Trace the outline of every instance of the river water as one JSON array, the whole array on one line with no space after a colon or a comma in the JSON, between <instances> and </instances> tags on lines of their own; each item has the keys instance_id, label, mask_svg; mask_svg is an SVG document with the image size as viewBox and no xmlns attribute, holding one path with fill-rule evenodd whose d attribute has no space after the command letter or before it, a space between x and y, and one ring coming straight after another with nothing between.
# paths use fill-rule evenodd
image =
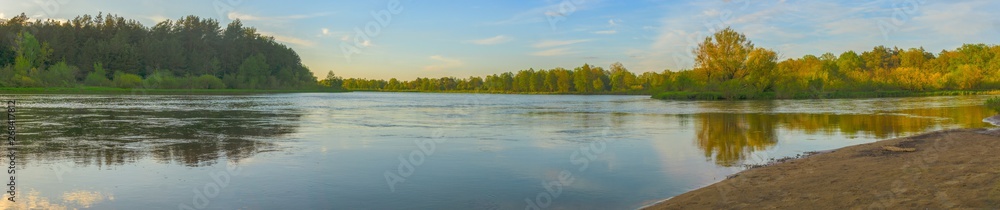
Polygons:
<instances>
[{"instance_id":1,"label":"river water","mask_svg":"<svg viewBox=\"0 0 1000 210\"><path fill-rule=\"evenodd\" d=\"M987 96L930 97L909 98L745 101L663 101L641 96L510 95L356 92L229 96L115 95L0 95L0 100L16 99L16 202L0 202L2 208L89 209L535 209L632 209L714 183L753 164L812 151L828 150L939 129L990 127L982 120L997 113L980 105Z\"/></svg>"}]
</instances>

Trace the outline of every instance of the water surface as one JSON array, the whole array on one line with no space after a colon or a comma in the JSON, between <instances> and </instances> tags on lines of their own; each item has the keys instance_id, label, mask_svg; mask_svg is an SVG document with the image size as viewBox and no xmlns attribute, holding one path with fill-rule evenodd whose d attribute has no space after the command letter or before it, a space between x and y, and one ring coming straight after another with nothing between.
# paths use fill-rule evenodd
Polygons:
<instances>
[{"instance_id":1,"label":"water surface","mask_svg":"<svg viewBox=\"0 0 1000 210\"><path fill-rule=\"evenodd\" d=\"M528 205L552 209L631 209L717 182L751 164L810 151L827 150L939 129L988 127L982 120L996 113L980 105L986 96L812 100L737 101L665 101L634 96L508 95L355 92L332 94L290 94L233 96L107 95L1 95L2 99L18 100L17 203L1 202L0 207L124 209L168 208L193 209L524 209Z\"/></svg>"}]
</instances>

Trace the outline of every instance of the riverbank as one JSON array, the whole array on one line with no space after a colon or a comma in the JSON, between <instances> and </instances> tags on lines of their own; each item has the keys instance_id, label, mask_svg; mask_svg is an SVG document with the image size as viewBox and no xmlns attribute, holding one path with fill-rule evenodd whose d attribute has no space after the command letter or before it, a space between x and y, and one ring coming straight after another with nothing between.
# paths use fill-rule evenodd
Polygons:
<instances>
[{"instance_id":1,"label":"riverbank","mask_svg":"<svg viewBox=\"0 0 1000 210\"><path fill-rule=\"evenodd\" d=\"M1000 90L970 90L968 91L934 91L924 92L902 91L876 91L854 92L828 92L820 93L804 92L791 94L780 96L773 92L757 93L753 94L739 93L705 92L669 91L652 94L651 98L666 100L758 100L762 99L766 100L771 99L826 99L849 98L880 98L903 97L942 96L981 95L993 95L1000 94Z\"/></svg>"},{"instance_id":2,"label":"riverbank","mask_svg":"<svg viewBox=\"0 0 1000 210\"><path fill-rule=\"evenodd\" d=\"M356 92L392 92L415 93L455 93L478 94L502 94L525 95L653 95L648 91L621 91L599 92L525 92L503 91L464 91L460 90L450 91L431 91L409 90L367 90L359 89L357 90L350 90Z\"/></svg>"},{"instance_id":3,"label":"riverbank","mask_svg":"<svg viewBox=\"0 0 1000 210\"><path fill-rule=\"evenodd\" d=\"M322 89L308 89L296 90L292 89L286 90L268 90L246 89L131 89L119 88L97 87L75 87L71 88L65 87L63 88L0 88L0 94L109 94L164 95L174 94L195 95L238 95L261 94L286 93L318 93L322 92L326 93L349 92L351 91Z\"/></svg>"},{"instance_id":4,"label":"riverbank","mask_svg":"<svg viewBox=\"0 0 1000 210\"><path fill-rule=\"evenodd\" d=\"M669 100L692 100L696 101L727 100L763 100L786 99L838 99L861 98L884 98L907 97L944 96L985 95L1000 95L1000 90L981 90L959 91L930 91L926 92L898 91L836 92L814 93L797 93L784 96L780 96L773 92L769 92L753 94L727 94L720 92L698 92L678 91L658 92L654 93L650 91L623 91L601 92L521 92L499 91L463 91L459 90L451 91L430 91L408 90L368 90L360 89L358 90L350 90L356 92L393 92L416 93L457 93L480 94L507 94L530 95L647 95L654 99Z\"/></svg>"},{"instance_id":5,"label":"riverbank","mask_svg":"<svg viewBox=\"0 0 1000 210\"><path fill-rule=\"evenodd\" d=\"M842 148L834 151L740 172L723 181L674 197L646 208L647 209L867 209L913 209L1000 208L1000 156L996 155L1000 145L1000 131L992 131L985 129L954 129L934 132Z\"/></svg>"}]
</instances>

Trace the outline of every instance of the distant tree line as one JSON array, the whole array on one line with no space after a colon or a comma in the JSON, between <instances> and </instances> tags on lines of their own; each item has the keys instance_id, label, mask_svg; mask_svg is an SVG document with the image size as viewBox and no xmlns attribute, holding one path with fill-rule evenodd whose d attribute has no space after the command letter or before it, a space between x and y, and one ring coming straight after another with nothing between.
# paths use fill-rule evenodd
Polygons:
<instances>
[{"instance_id":1,"label":"distant tree line","mask_svg":"<svg viewBox=\"0 0 1000 210\"><path fill-rule=\"evenodd\" d=\"M769 49L756 47L746 36L727 27L706 38L695 51L695 67L678 71L647 72L637 75L629 71L620 63L614 63L607 69L586 64L571 70L560 68L545 70L531 69L479 77L459 78L452 77L434 78L418 78L410 81L345 78L336 77L332 72L321 83L353 90L413 91L458 91L524 93L648 93L658 98L693 99L808 98L836 97L840 94L891 92L969 91L1000 89L1000 45L966 44L955 50L943 50L936 54L917 48L904 49L881 46L859 53L850 51L839 54L825 53L820 56L809 55L778 61L778 53Z\"/></svg>"},{"instance_id":2,"label":"distant tree line","mask_svg":"<svg viewBox=\"0 0 1000 210\"><path fill-rule=\"evenodd\" d=\"M346 89L355 90L412 91L420 91L435 92L439 91L476 92L521 93L641 93L664 85L664 75L672 73L666 70L663 74L648 72L638 75L629 71L620 63L614 63L607 69L587 64L577 67L572 70L561 68L535 70L531 69L489 75L482 77L474 76L467 78L444 77L440 78L417 78L411 81L401 81L395 78L389 80L349 78L345 79L335 76L332 72L328 73L328 77L320 82L324 84L339 85Z\"/></svg>"},{"instance_id":3,"label":"distant tree line","mask_svg":"<svg viewBox=\"0 0 1000 210\"><path fill-rule=\"evenodd\" d=\"M679 71L664 82L668 84L658 98L688 98L694 94L705 93L722 98L737 99L761 97L783 98L812 97L836 97L840 93L856 93L894 91L917 92L940 91L1000 90L1000 45L966 44L953 51L943 50L936 55L921 48L902 49L895 47L878 46L869 51L858 53L850 51L839 54L825 53L820 56L806 55L801 58L792 58L778 62L777 53L771 50L756 47L742 34L727 28L706 38L695 51L696 58L693 70Z\"/></svg>"},{"instance_id":4,"label":"distant tree line","mask_svg":"<svg viewBox=\"0 0 1000 210\"><path fill-rule=\"evenodd\" d=\"M144 26L138 22L113 15L80 16L68 21L40 20L30 21L25 14L8 19L0 19L0 87L68 87L81 85L132 88L161 88L166 89L185 88L288 89L318 87L317 80L307 68L301 64L300 58L292 49L274 41L273 37L262 36L253 27L244 27L238 19L222 29L216 20L188 16L175 21L167 20L150 27Z\"/></svg>"}]
</instances>

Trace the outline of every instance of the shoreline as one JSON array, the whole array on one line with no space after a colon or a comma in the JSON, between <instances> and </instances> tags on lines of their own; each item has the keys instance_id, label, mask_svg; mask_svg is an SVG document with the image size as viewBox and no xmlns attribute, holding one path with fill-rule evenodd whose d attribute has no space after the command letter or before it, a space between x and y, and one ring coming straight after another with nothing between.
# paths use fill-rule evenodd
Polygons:
<instances>
[{"instance_id":1,"label":"shoreline","mask_svg":"<svg viewBox=\"0 0 1000 210\"><path fill-rule=\"evenodd\" d=\"M11 88L0 88L0 94L9 94L13 95L24 94L126 94L149 95L242 95L265 94L288 93L343 93L352 91L341 90L303 89L299 90L291 89L284 90L244 89L131 89L119 88L97 87L70 87L48 88Z\"/></svg>"},{"instance_id":2,"label":"shoreline","mask_svg":"<svg viewBox=\"0 0 1000 210\"><path fill-rule=\"evenodd\" d=\"M980 129L953 129L936 131L840 148L828 152L745 170L732 175L728 178L704 187L662 200L639 209L814 209L877 208L884 209L945 208L1000 208L1000 156L995 155L1000 147L1000 130Z\"/></svg>"}]
</instances>

